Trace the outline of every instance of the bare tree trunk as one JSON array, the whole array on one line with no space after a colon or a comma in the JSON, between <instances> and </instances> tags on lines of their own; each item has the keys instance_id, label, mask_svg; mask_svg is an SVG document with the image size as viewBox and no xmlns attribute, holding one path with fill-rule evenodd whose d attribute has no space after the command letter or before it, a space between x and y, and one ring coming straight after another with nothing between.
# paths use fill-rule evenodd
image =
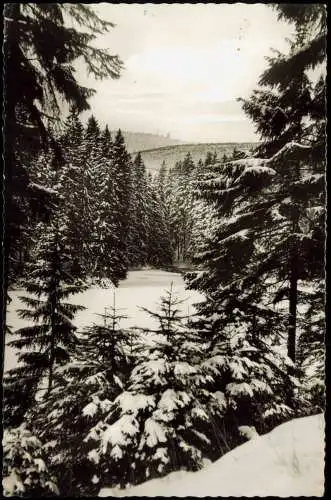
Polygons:
<instances>
[{"instance_id":1,"label":"bare tree trunk","mask_svg":"<svg viewBox=\"0 0 331 500\"><path fill-rule=\"evenodd\" d=\"M287 351L288 356L295 364L296 360L296 338L297 316L298 294L298 251L295 238L291 246L289 260L290 258L289 282L290 280L289 301L289 321L288 328ZM293 206L294 214L292 227L293 235L297 233L299 229L298 225L299 219L299 213L297 207Z\"/></svg>"},{"instance_id":2,"label":"bare tree trunk","mask_svg":"<svg viewBox=\"0 0 331 500\"><path fill-rule=\"evenodd\" d=\"M289 298L289 319L288 326L287 349L287 354L294 364L296 363L296 340L297 318L298 292L298 251L295 236L291 246L289 258L289 279L290 283ZM290 383L286 395L286 402L288 406L293 407L295 400L294 386ZM294 208L294 215L292 229L294 236L298 231L298 226L299 214L295 206ZM294 374L294 369L290 366L288 368L288 375L290 376Z\"/></svg>"},{"instance_id":3,"label":"bare tree trunk","mask_svg":"<svg viewBox=\"0 0 331 500\"><path fill-rule=\"evenodd\" d=\"M8 300L9 276L9 257L12 250L13 237L10 233L10 217L13 215L10 213L13 193L13 167L15 160L14 144L15 138L15 110L16 106L15 95L11 92L10 77L14 75L9 61L11 56L10 51L12 44L17 36L16 29L17 24L14 22L6 22L4 32L4 43L3 47L4 59L4 74L6 74L6 82L4 90L4 171L3 204L2 209L4 226L3 237L3 261L2 268L3 300L2 309L3 315L2 320L3 332L7 331L6 317ZM20 4L8 5L4 6L6 10L4 14L15 20L19 17L20 11Z\"/></svg>"},{"instance_id":4,"label":"bare tree trunk","mask_svg":"<svg viewBox=\"0 0 331 500\"><path fill-rule=\"evenodd\" d=\"M52 282L53 280L53 288L51 291L51 330L50 349L49 366L49 370L48 385L47 394L49 394L52 388L53 384L53 374L55 359L55 347L57 332L57 327L56 314L58 307L59 296L58 298L59 288L60 284L58 279L57 272L60 265L60 260L58 248L58 234L56 234L55 239L53 259L52 265L53 271Z\"/></svg>"},{"instance_id":5,"label":"bare tree trunk","mask_svg":"<svg viewBox=\"0 0 331 500\"><path fill-rule=\"evenodd\" d=\"M295 363L296 359L296 333L297 313L298 291L298 268L297 270L298 262L297 250L295 247L292 251L290 267L290 281L289 304L289 321L288 330L287 353L289 358Z\"/></svg>"}]
</instances>

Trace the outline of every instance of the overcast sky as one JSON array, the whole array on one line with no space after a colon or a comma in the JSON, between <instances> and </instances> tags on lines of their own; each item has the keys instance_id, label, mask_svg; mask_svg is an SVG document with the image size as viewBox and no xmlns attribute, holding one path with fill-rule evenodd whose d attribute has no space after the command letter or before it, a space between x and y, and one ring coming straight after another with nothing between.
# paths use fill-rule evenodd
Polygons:
<instances>
[{"instance_id":1,"label":"overcast sky","mask_svg":"<svg viewBox=\"0 0 331 500\"><path fill-rule=\"evenodd\" d=\"M259 77L266 65L265 57L272 54L270 49L288 50L285 38L291 35L293 29L285 23L277 21L276 13L269 6L262 4L130 4L119 4L101 3L92 6L102 18L116 23L116 27L97 40L97 45L119 55L124 63L125 68L120 79L99 82L84 77L82 82L96 89L97 93L91 100L91 110L102 125L108 124L111 129L121 128L125 130L166 134L170 133L173 138L195 142L253 141L257 138L254 133L254 125L246 118L236 97L247 97L257 85Z\"/></svg>"}]
</instances>

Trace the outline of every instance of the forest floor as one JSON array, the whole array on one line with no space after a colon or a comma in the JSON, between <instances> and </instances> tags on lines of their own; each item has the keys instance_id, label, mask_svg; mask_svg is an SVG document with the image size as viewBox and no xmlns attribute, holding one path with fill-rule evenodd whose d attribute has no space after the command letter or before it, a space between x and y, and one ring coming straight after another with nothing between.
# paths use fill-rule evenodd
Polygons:
<instances>
[{"instance_id":1,"label":"forest floor","mask_svg":"<svg viewBox=\"0 0 331 500\"><path fill-rule=\"evenodd\" d=\"M170 289L171 283L173 284L173 291L183 303L180 307L184 315L191 315L194 311L194 303L199 302L203 297L195 291L186 290L182 275L178 272L169 272L162 270L143 269L143 270L129 271L127 279L121 282L118 288L104 288L92 286L85 292L73 296L69 302L87 307L75 316L74 324L80 329L91 324L103 322L98 314L104 314L107 307L113 306L115 293L115 305L121 315L128 316L120 322L123 328L133 327L152 328L156 326L155 320L140 308L143 307L156 312L161 297L165 291ZM28 325L27 321L19 318L16 311L24 306L18 297L27 295L24 290L16 290L10 293L12 301L8 308L8 324L12 331ZM15 349L5 346L4 367L5 371L15 367L17 363Z\"/></svg>"}]
</instances>

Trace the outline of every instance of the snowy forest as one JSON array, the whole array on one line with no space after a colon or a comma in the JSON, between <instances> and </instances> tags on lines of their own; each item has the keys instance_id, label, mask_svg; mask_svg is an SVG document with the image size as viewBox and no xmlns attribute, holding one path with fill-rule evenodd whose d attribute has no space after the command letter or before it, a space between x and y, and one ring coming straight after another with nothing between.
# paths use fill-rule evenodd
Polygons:
<instances>
[{"instance_id":1,"label":"snowy forest","mask_svg":"<svg viewBox=\"0 0 331 500\"><path fill-rule=\"evenodd\" d=\"M260 140L248 154L235 147L232 154L219 157L212 150L196 163L189 154L172 165L162 162L157 173L148 171L140 153L129 154L122 133L110 119L107 126L101 124L89 103L95 90L80 85L75 66L78 60L96 80L120 80L124 67L120 55L113 55L94 43L98 36L114 29L113 24L100 18L89 4L10 3L4 7L4 153L3 326L5 349L15 350L16 364L3 372L3 491L5 496L33 497L68 496L97 496L102 488L124 490L178 471L198 472L246 442L248 429L261 436L294 419L319 415L324 412L325 319L326 9L322 4L269 4L280 20L294 26L287 53L274 52L250 97L239 101L256 130ZM132 300L151 321L140 325L134 316L130 324L126 323L129 306L119 307L117 298L131 273L141 270L169 272L168 286L157 297L159 306L145 302L137 287ZM107 294L107 307L95 310L85 298L92 288ZM184 277L185 293L195 294L196 302L188 307L173 281L179 272ZM74 320L88 310L88 321L81 325ZM88 111L90 115L84 123L81 114Z\"/></svg>"}]
</instances>

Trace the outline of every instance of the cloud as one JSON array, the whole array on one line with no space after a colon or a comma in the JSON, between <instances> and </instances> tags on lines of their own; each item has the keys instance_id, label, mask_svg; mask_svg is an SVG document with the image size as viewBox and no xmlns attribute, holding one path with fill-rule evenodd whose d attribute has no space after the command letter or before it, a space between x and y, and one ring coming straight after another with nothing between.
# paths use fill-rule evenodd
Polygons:
<instances>
[{"instance_id":1,"label":"cloud","mask_svg":"<svg viewBox=\"0 0 331 500\"><path fill-rule=\"evenodd\" d=\"M289 36L292 30L288 25L277 21L276 13L268 6L260 4L102 4L94 6L101 16L117 24L115 29L97 40L99 46L111 48L111 53L118 53L125 62L125 71L118 81L96 82L86 78L84 82L95 88L97 92L91 100L92 111L101 122L128 129L145 132L171 132L171 136L193 140L208 140L207 135L218 137L221 132L225 140L250 140L255 137L253 124L248 121L236 99L238 97L247 97L256 86L259 77L265 66L265 56L270 54L270 46L283 51L286 47L284 37Z\"/></svg>"}]
</instances>

